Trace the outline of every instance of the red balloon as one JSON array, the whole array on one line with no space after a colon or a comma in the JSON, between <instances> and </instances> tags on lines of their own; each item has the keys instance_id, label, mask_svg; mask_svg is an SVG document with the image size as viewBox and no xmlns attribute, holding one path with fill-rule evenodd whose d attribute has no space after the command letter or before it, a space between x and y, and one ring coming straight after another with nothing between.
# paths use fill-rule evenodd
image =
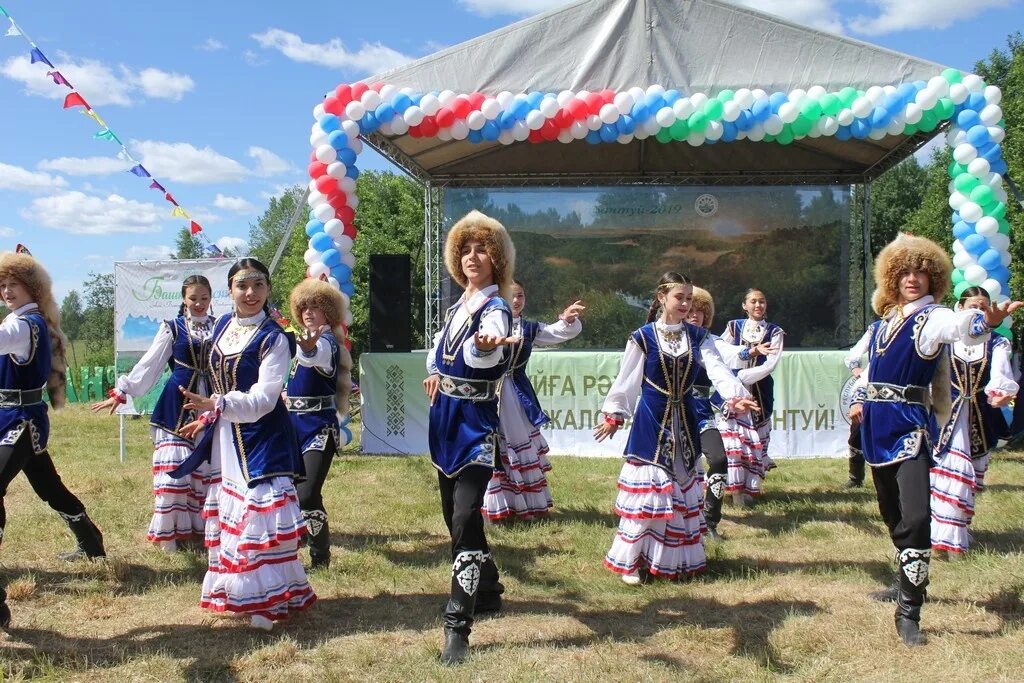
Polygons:
<instances>
[{"instance_id":1,"label":"red balloon","mask_svg":"<svg viewBox=\"0 0 1024 683\"><path fill-rule=\"evenodd\" d=\"M330 195L338 190L337 179L327 175L321 175L315 182L318 191L325 195Z\"/></svg>"},{"instance_id":2,"label":"red balloon","mask_svg":"<svg viewBox=\"0 0 1024 683\"><path fill-rule=\"evenodd\" d=\"M363 94L369 90L369 86L364 83L360 82L352 85L351 89L352 95L352 100L357 100L361 98Z\"/></svg>"},{"instance_id":3,"label":"red balloon","mask_svg":"<svg viewBox=\"0 0 1024 683\"><path fill-rule=\"evenodd\" d=\"M309 175L312 179L316 179L327 173L327 165L317 161L315 161L309 165L308 169Z\"/></svg>"},{"instance_id":4,"label":"red balloon","mask_svg":"<svg viewBox=\"0 0 1024 683\"><path fill-rule=\"evenodd\" d=\"M407 133L410 137L416 138L420 138L424 136L423 135L419 125L414 126L409 126Z\"/></svg>"},{"instance_id":5,"label":"red balloon","mask_svg":"<svg viewBox=\"0 0 1024 683\"><path fill-rule=\"evenodd\" d=\"M568 102L567 108L572 117L577 120L581 120L586 118L588 114L588 107L587 103L579 99L574 98Z\"/></svg>"},{"instance_id":6,"label":"red balloon","mask_svg":"<svg viewBox=\"0 0 1024 683\"><path fill-rule=\"evenodd\" d=\"M358 232L355 227L355 226L350 223L345 223L343 230L343 235L347 236L354 240L357 236Z\"/></svg>"},{"instance_id":7,"label":"red balloon","mask_svg":"<svg viewBox=\"0 0 1024 683\"><path fill-rule=\"evenodd\" d=\"M589 93L586 98L587 108L589 114L597 115L605 102L599 93Z\"/></svg>"},{"instance_id":8,"label":"red balloon","mask_svg":"<svg viewBox=\"0 0 1024 683\"><path fill-rule=\"evenodd\" d=\"M323 106L325 111L335 115L341 115L344 111L344 107L338 98L332 95L324 99Z\"/></svg>"},{"instance_id":9,"label":"red balloon","mask_svg":"<svg viewBox=\"0 0 1024 683\"><path fill-rule=\"evenodd\" d=\"M315 150L311 151L310 160L312 162L318 162L319 160L317 159Z\"/></svg>"},{"instance_id":10,"label":"red balloon","mask_svg":"<svg viewBox=\"0 0 1024 683\"><path fill-rule=\"evenodd\" d=\"M438 111L435 117L438 126L443 128L452 126L456 118L455 113L447 107L441 107Z\"/></svg>"},{"instance_id":11,"label":"red balloon","mask_svg":"<svg viewBox=\"0 0 1024 683\"><path fill-rule=\"evenodd\" d=\"M560 108L556 113L555 117L552 119L559 128L563 128L567 127L573 122L573 118L566 108Z\"/></svg>"},{"instance_id":12,"label":"red balloon","mask_svg":"<svg viewBox=\"0 0 1024 683\"><path fill-rule=\"evenodd\" d=\"M531 130L528 138L529 142L534 143L539 143L544 141L540 130Z\"/></svg>"},{"instance_id":13,"label":"red balloon","mask_svg":"<svg viewBox=\"0 0 1024 683\"><path fill-rule=\"evenodd\" d=\"M553 120L547 120L545 122L540 130L541 136L544 140L553 141L557 139L560 130Z\"/></svg>"},{"instance_id":14,"label":"red balloon","mask_svg":"<svg viewBox=\"0 0 1024 683\"><path fill-rule=\"evenodd\" d=\"M452 104L451 107L457 118L465 118L472 110L472 106L468 99L464 96L458 96Z\"/></svg>"},{"instance_id":15,"label":"red balloon","mask_svg":"<svg viewBox=\"0 0 1024 683\"><path fill-rule=\"evenodd\" d=\"M608 89L600 91L599 95L601 96L605 103L612 103L614 100L616 94L614 90Z\"/></svg>"},{"instance_id":16,"label":"red balloon","mask_svg":"<svg viewBox=\"0 0 1024 683\"><path fill-rule=\"evenodd\" d=\"M379 93L385 84L383 83L376 83L372 85L369 88Z\"/></svg>"},{"instance_id":17,"label":"red balloon","mask_svg":"<svg viewBox=\"0 0 1024 683\"><path fill-rule=\"evenodd\" d=\"M424 137L434 137L437 133L439 129L435 116L426 116L419 125L421 133Z\"/></svg>"},{"instance_id":18,"label":"red balloon","mask_svg":"<svg viewBox=\"0 0 1024 683\"><path fill-rule=\"evenodd\" d=\"M335 91L335 97L340 102L343 107L349 103L353 99L351 86L347 84L340 84Z\"/></svg>"},{"instance_id":19,"label":"red balloon","mask_svg":"<svg viewBox=\"0 0 1024 683\"><path fill-rule=\"evenodd\" d=\"M468 99L473 109L479 109L486 98L484 94L477 92L475 92L468 95Z\"/></svg>"},{"instance_id":20,"label":"red balloon","mask_svg":"<svg viewBox=\"0 0 1024 683\"><path fill-rule=\"evenodd\" d=\"M347 198L344 192L338 191L328 196L327 199L328 204L332 206L337 212L344 207L347 207Z\"/></svg>"},{"instance_id":21,"label":"red balloon","mask_svg":"<svg viewBox=\"0 0 1024 683\"><path fill-rule=\"evenodd\" d=\"M355 217L355 211L351 207L346 205L346 206L337 209L337 215L338 217L343 223L347 224L351 223Z\"/></svg>"}]
</instances>

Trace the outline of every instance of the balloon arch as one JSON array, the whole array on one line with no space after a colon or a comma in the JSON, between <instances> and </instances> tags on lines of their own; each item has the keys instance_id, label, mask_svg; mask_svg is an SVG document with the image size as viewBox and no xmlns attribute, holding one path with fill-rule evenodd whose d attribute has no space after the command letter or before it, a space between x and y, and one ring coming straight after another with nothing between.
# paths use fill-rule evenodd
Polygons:
<instances>
[{"instance_id":1,"label":"balloon arch","mask_svg":"<svg viewBox=\"0 0 1024 683\"><path fill-rule=\"evenodd\" d=\"M304 255L310 277L325 277L349 298L355 293L352 278L359 154L364 146L359 136L374 133L500 144L586 141L591 144L626 143L650 137L660 142L684 141L694 146L745 140L786 145L806 137L832 136L841 141L930 132L949 121L946 139L954 154L949 169L955 294L975 285L985 288L996 302L1008 299L1010 274L1009 233L1003 177L1008 170L1000 147L1005 134L1000 89L973 75L950 68L926 81L873 86L864 91L849 87L831 92L820 86L770 94L760 89L723 90L715 94L687 94L658 85L621 91L539 93L456 94L450 90L422 93L388 84L341 84L314 108L310 143L313 149L309 166L309 247ZM997 331L1010 337L1009 321Z\"/></svg>"}]
</instances>

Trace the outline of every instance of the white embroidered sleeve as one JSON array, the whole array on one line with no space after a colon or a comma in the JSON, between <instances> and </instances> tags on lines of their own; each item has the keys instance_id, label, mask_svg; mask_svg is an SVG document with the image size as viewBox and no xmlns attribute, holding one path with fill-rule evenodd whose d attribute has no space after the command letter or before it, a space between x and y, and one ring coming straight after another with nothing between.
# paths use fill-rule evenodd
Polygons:
<instances>
[{"instance_id":1,"label":"white embroidered sleeve","mask_svg":"<svg viewBox=\"0 0 1024 683\"><path fill-rule=\"evenodd\" d=\"M463 343L463 358L468 366L481 369L490 368L496 366L504 359L507 352L507 346L500 346L490 351L478 351L472 336ZM485 336L507 337L510 333L508 315L498 307L493 307L482 315L478 334Z\"/></svg>"},{"instance_id":2,"label":"white embroidered sleeve","mask_svg":"<svg viewBox=\"0 0 1024 683\"><path fill-rule=\"evenodd\" d=\"M128 374L120 376L115 383L115 387L118 393L138 397L144 395L153 388L162 375L172 354L173 348L173 337L171 329L167 323L163 322L149 348Z\"/></svg>"},{"instance_id":3,"label":"white embroidered sleeve","mask_svg":"<svg viewBox=\"0 0 1024 683\"><path fill-rule=\"evenodd\" d=\"M986 392L993 391L1015 394L1019 391L1019 385L1014 379L1013 371L1010 360L1011 348L1009 341L1004 338L999 337L993 346L991 360L990 379L985 388Z\"/></svg>"},{"instance_id":4,"label":"white embroidered sleeve","mask_svg":"<svg viewBox=\"0 0 1024 683\"><path fill-rule=\"evenodd\" d=\"M768 354L764 363L758 366L744 369L739 371L738 376L741 382L749 387L772 373L778 362L783 350L783 342L784 334L782 330L776 330L771 339L770 344L774 349L773 353Z\"/></svg>"},{"instance_id":5,"label":"white embroidered sleeve","mask_svg":"<svg viewBox=\"0 0 1024 683\"><path fill-rule=\"evenodd\" d=\"M975 309L956 311L943 307L938 307L931 311L926 322L919 332L918 347L922 353L929 356L935 354L941 344L947 344L959 341L969 346L987 342L990 336L990 329L984 320L984 313Z\"/></svg>"},{"instance_id":6,"label":"white embroidered sleeve","mask_svg":"<svg viewBox=\"0 0 1024 683\"><path fill-rule=\"evenodd\" d=\"M857 343L852 347L847 355L844 359L844 365L851 370L855 368L861 367L862 358L867 353L870 342L871 334L873 328L869 326Z\"/></svg>"},{"instance_id":7,"label":"white embroidered sleeve","mask_svg":"<svg viewBox=\"0 0 1024 683\"><path fill-rule=\"evenodd\" d=\"M606 414L616 414L626 417L631 416L640 394L643 378L644 353L631 337L627 344L617 377L611 387L602 407L602 411Z\"/></svg>"},{"instance_id":8,"label":"white embroidered sleeve","mask_svg":"<svg viewBox=\"0 0 1024 683\"><path fill-rule=\"evenodd\" d=\"M700 355L701 361L715 390L727 401L734 398L745 398L751 395L740 380L727 367L717 349L717 343L709 334L700 345Z\"/></svg>"},{"instance_id":9,"label":"white embroidered sleeve","mask_svg":"<svg viewBox=\"0 0 1024 683\"><path fill-rule=\"evenodd\" d=\"M551 325L540 324L534 342L535 346L553 346L575 338L582 331L582 323L578 318L571 324L567 323L563 320L559 320Z\"/></svg>"}]
</instances>

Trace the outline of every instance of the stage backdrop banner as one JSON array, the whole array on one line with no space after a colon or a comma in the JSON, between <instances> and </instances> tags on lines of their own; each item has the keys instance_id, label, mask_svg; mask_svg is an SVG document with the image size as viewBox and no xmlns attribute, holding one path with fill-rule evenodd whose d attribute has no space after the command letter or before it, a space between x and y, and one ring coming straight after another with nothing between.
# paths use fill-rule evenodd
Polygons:
<instances>
[{"instance_id":1,"label":"stage backdrop banner","mask_svg":"<svg viewBox=\"0 0 1024 683\"><path fill-rule=\"evenodd\" d=\"M182 302L181 284L186 277L194 274L206 276L213 288L211 309L214 315L229 313L233 308L227 287L227 273L234 261L230 259L198 259L190 260L114 262L115 316L115 365L117 375L127 373L148 349L157 332L162 321L174 319ZM167 370L150 392L119 407L118 412L124 414L149 413L169 374Z\"/></svg>"},{"instance_id":2,"label":"stage backdrop banner","mask_svg":"<svg viewBox=\"0 0 1024 683\"><path fill-rule=\"evenodd\" d=\"M775 371L775 408L769 453L774 459L846 455L849 424L846 418L852 379L843 364L844 351L791 351L784 353ZM599 444L591 437L601 406L618 371L622 352L535 350L527 372L551 421L542 431L553 454L585 456L621 456L628 431L622 428L612 439ZM425 352L405 354L361 354L360 359L360 382L362 406L361 451L373 454L419 454L428 452L427 432L428 404L421 385L425 375Z\"/></svg>"}]
</instances>

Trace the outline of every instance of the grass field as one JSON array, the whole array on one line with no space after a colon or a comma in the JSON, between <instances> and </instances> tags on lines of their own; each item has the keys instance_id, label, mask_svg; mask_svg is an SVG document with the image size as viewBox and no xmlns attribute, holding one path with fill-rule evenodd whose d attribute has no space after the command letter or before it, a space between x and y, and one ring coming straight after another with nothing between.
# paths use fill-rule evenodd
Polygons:
<instances>
[{"instance_id":1,"label":"grass field","mask_svg":"<svg viewBox=\"0 0 1024 683\"><path fill-rule=\"evenodd\" d=\"M129 421L129 462L118 464L116 419L95 417L76 406L55 414L51 451L63 475L104 531L110 559L104 563L60 564L53 554L72 545L62 521L35 497L24 478L15 479L7 498L9 520L0 557L15 620L0 649L4 680L276 680L699 681L754 680L1020 680L1024 675L1024 454L1000 453L993 462L975 522L976 547L966 561L936 564L923 622L930 644L912 650L897 643L890 606L871 602L865 594L883 586L891 576L890 547L869 488L840 493L846 463L835 460L783 461L767 482L765 497L751 511L726 510L725 541L709 547L710 573L694 582L628 587L600 565L617 523L611 511L619 460L554 458L551 481L556 508L549 521L488 530L507 587L505 612L475 625L470 662L456 670L437 664L441 638L439 613L448 587L447 537L439 511L435 477L427 458L341 458L325 486L333 533L333 567L310 575L321 601L271 633L252 631L244 622L214 617L195 606L206 560L197 554L166 555L143 542L151 505L148 434L144 421Z\"/></svg>"}]
</instances>

